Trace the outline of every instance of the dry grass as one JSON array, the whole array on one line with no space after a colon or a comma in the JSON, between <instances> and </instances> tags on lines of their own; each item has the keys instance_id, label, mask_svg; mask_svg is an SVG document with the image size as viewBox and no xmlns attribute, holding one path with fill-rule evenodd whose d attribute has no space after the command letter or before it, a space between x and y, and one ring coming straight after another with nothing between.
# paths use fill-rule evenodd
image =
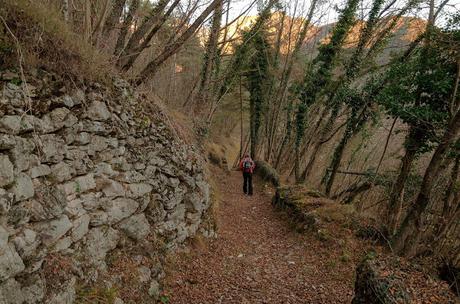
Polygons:
<instances>
[{"instance_id":1,"label":"dry grass","mask_svg":"<svg viewBox=\"0 0 460 304\"><path fill-rule=\"evenodd\" d=\"M84 80L97 81L106 83L110 75L115 72L109 58L96 50L80 36L72 31L62 19L58 11L40 1L14 0L4 0L0 9L1 23L1 39L3 46L0 52L1 62L4 68L12 68L17 67L19 60L17 52L10 50L19 48L23 56L21 64L27 69L39 67L52 71L61 76L69 77L73 80Z\"/></svg>"}]
</instances>

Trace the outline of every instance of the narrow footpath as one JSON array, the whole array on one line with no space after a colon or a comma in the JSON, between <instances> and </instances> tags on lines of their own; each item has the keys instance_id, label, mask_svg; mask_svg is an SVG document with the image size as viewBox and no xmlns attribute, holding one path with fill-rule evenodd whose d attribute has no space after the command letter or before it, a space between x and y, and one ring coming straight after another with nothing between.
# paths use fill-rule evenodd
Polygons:
<instances>
[{"instance_id":1,"label":"narrow footpath","mask_svg":"<svg viewBox=\"0 0 460 304\"><path fill-rule=\"evenodd\" d=\"M256 179L254 197L243 196L241 188L241 173L237 172L226 173L215 170L214 179L218 188L220 199L218 214L218 239L206 240L204 246L193 246L189 253L175 255L173 265L169 267L165 291L171 304L226 303L284 303L350 303L353 296L353 286L354 266L352 262L341 261L337 253L338 248L330 248L315 237L307 233L301 234L293 230L287 217L282 212L272 209L270 195L263 192L263 184Z\"/></svg>"}]
</instances>

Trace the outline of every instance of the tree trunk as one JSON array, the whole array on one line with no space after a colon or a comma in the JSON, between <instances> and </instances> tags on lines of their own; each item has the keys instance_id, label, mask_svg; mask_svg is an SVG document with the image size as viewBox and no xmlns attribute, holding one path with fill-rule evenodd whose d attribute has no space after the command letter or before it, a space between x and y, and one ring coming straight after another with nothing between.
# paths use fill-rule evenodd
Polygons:
<instances>
[{"instance_id":1,"label":"tree trunk","mask_svg":"<svg viewBox=\"0 0 460 304\"><path fill-rule=\"evenodd\" d=\"M216 58L218 55L218 46L219 36L221 25L223 5L223 1L221 0L214 11L214 15L212 21L211 31L207 42L206 49L202 71L202 76L198 93L198 113L208 104L210 98L212 98L210 95L210 83L212 79L213 73L215 66Z\"/></svg>"},{"instance_id":2,"label":"tree trunk","mask_svg":"<svg viewBox=\"0 0 460 304\"><path fill-rule=\"evenodd\" d=\"M169 1L160 1L156 7L153 10L149 19L145 20L137 30L133 34L128 41L127 45L124 52L117 62L118 66L122 67L122 71L128 71L133 65L144 49L148 47L152 39L161 28L172 13L175 8L179 4L180 0L175 0L164 14L163 12L165 7L169 2Z\"/></svg>"},{"instance_id":3,"label":"tree trunk","mask_svg":"<svg viewBox=\"0 0 460 304\"><path fill-rule=\"evenodd\" d=\"M331 130L340 109L339 107L334 107L334 108L327 121L323 128L321 130L317 140L314 146L309 160L306 167L303 172L301 178L303 182L309 177L315 161L318 151L319 153L320 148L325 141L328 134ZM320 124L327 108L325 107L318 123L317 128Z\"/></svg>"},{"instance_id":4,"label":"tree trunk","mask_svg":"<svg viewBox=\"0 0 460 304\"><path fill-rule=\"evenodd\" d=\"M69 0L63 0L62 5L62 9L65 22L69 23Z\"/></svg>"},{"instance_id":5,"label":"tree trunk","mask_svg":"<svg viewBox=\"0 0 460 304\"><path fill-rule=\"evenodd\" d=\"M435 151L425 172L422 183L420 187L419 193L415 202L410 209L397 233L393 239L394 247L397 253L409 257L415 254L425 226L424 219L425 212L429 204L431 196L431 192L434 185L441 172L441 165L450 145L455 141L460 129L460 112L457 112L447 127L442 139Z\"/></svg>"},{"instance_id":6,"label":"tree trunk","mask_svg":"<svg viewBox=\"0 0 460 304\"><path fill-rule=\"evenodd\" d=\"M326 196L330 196L331 190L334 183L338 168L339 168L345 147L349 140L352 136L354 132L353 127L353 120L348 124L344 134L339 144L334 151L332 160L325 177L325 191Z\"/></svg>"},{"instance_id":7,"label":"tree trunk","mask_svg":"<svg viewBox=\"0 0 460 304\"><path fill-rule=\"evenodd\" d=\"M244 131L243 124L243 107L242 88L242 83L241 78L240 76L239 85L239 90L240 108L240 147L239 158L241 159L243 156L243 135Z\"/></svg>"},{"instance_id":8,"label":"tree trunk","mask_svg":"<svg viewBox=\"0 0 460 304\"><path fill-rule=\"evenodd\" d=\"M123 50L125 45L126 37L131 26L134 18L134 16L138 9L139 5L139 0L131 0L131 2L128 13L124 20L119 34L118 37L115 48L114 53L115 56L120 56Z\"/></svg>"},{"instance_id":9,"label":"tree trunk","mask_svg":"<svg viewBox=\"0 0 460 304\"><path fill-rule=\"evenodd\" d=\"M102 28L105 23L107 16L108 13L110 9L111 0L105 0L103 8L101 13L95 26L94 27L92 35L93 37L93 44L97 47L99 47L102 33Z\"/></svg>"},{"instance_id":10,"label":"tree trunk","mask_svg":"<svg viewBox=\"0 0 460 304\"><path fill-rule=\"evenodd\" d=\"M102 33L104 37L106 40L110 39L109 35L118 25L122 15L124 6L125 6L126 2L126 0L114 0L114 1L110 14L105 23Z\"/></svg>"},{"instance_id":11,"label":"tree trunk","mask_svg":"<svg viewBox=\"0 0 460 304\"><path fill-rule=\"evenodd\" d=\"M85 2L85 6L84 25L84 37L86 42L91 42L92 25L91 24L91 2L90 0L86 0Z\"/></svg>"},{"instance_id":12,"label":"tree trunk","mask_svg":"<svg viewBox=\"0 0 460 304\"><path fill-rule=\"evenodd\" d=\"M213 0L188 28L183 34L169 45L166 46L161 53L148 64L142 71L136 81L136 85L140 85L150 77L152 77L158 70L159 66L167 60L171 56L176 53L182 46L197 30L202 24L208 16L219 4L223 0Z\"/></svg>"},{"instance_id":13,"label":"tree trunk","mask_svg":"<svg viewBox=\"0 0 460 304\"><path fill-rule=\"evenodd\" d=\"M457 185L460 166L460 154L458 154L455 158L450 177L448 187L445 194L444 198L444 202L443 206L442 215L443 218L447 218L452 211L456 193L460 190L456 189L455 189Z\"/></svg>"},{"instance_id":14,"label":"tree trunk","mask_svg":"<svg viewBox=\"0 0 460 304\"><path fill-rule=\"evenodd\" d=\"M285 100L287 88L292 72L294 64L298 61L298 57L301 49L304 44L305 39L309 29L311 28L311 21L317 6L318 0L313 0L310 7L306 20L303 22L301 30L297 38L296 43L292 52L291 57L286 63L283 73L281 77L279 88L274 96L274 117L272 117L271 122L270 128L268 133L270 145L272 146L274 141L276 126L283 101ZM284 19L285 15L283 15L283 23ZM293 24L291 22L291 30ZM281 36L281 30L280 32L280 38Z\"/></svg>"},{"instance_id":15,"label":"tree trunk","mask_svg":"<svg viewBox=\"0 0 460 304\"><path fill-rule=\"evenodd\" d=\"M405 153L402 159L398 177L393 185L388 204L387 213L387 228L390 236L394 234L399 224L400 218L402 212L403 200L402 195L405 184L410 172L413 163L416 158L417 153L421 145L420 138L420 132L413 128L410 129L405 142L407 146Z\"/></svg>"}]
</instances>

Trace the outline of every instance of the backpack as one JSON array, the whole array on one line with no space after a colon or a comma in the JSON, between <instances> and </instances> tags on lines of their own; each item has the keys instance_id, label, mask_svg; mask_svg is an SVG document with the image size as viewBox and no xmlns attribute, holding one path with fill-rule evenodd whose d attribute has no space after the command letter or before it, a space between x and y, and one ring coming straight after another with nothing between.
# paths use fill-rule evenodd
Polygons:
<instances>
[{"instance_id":1,"label":"backpack","mask_svg":"<svg viewBox=\"0 0 460 304\"><path fill-rule=\"evenodd\" d=\"M252 167L252 162L249 160L245 160L243 163L243 168L244 172L250 172L250 170Z\"/></svg>"}]
</instances>

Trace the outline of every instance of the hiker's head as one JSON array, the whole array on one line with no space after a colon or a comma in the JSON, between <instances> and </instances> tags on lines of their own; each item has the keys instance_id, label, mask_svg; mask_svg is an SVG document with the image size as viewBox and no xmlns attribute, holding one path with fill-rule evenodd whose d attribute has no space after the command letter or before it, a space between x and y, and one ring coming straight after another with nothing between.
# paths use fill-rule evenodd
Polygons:
<instances>
[{"instance_id":1,"label":"hiker's head","mask_svg":"<svg viewBox=\"0 0 460 304\"><path fill-rule=\"evenodd\" d=\"M245 153L247 154L244 154L244 158L249 158L249 154Z\"/></svg>"}]
</instances>

